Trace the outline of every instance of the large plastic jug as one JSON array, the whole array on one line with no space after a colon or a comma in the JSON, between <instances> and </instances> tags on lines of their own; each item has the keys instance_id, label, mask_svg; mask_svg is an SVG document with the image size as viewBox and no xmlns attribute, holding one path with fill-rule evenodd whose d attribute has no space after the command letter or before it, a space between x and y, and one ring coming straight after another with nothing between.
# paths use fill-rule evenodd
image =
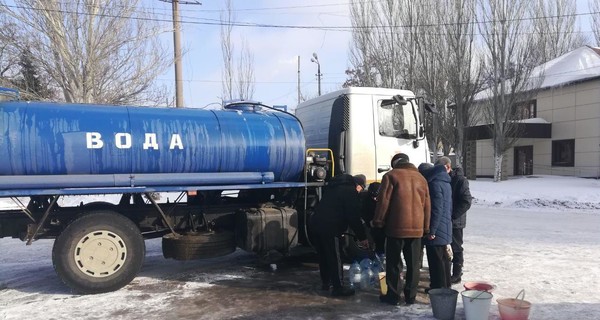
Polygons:
<instances>
[{"instance_id":1,"label":"large plastic jug","mask_svg":"<svg viewBox=\"0 0 600 320\"><path fill-rule=\"evenodd\" d=\"M361 280L361 270L362 272L360 265L357 261L354 261L351 265L349 271L349 284L351 288L357 288L360 286Z\"/></svg>"},{"instance_id":2,"label":"large plastic jug","mask_svg":"<svg viewBox=\"0 0 600 320\"><path fill-rule=\"evenodd\" d=\"M372 284L374 281L374 274L371 268L366 268L362 270L360 285L360 289L367 290L373 288Z\"/></svg>"},{"instance_id":3,"label":"large plastic jug","mask_svg":"<svg viewBox=\"0 0 600 320\"><path fill-rule=\"evenodd\" d=\"M368 258L364 258L360 263L361 270L370 269L372 266L373 262Z\"/></svg>"}]
</instances>

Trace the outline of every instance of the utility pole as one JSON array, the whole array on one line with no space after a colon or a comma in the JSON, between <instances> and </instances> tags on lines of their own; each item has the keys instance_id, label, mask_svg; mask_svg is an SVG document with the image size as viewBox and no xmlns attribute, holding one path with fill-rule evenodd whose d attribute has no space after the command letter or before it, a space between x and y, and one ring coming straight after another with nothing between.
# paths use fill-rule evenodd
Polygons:
<instances>
[{"instance_id":1,"label":"utility pole","mask_svg":"<svg viewBox=\"0 0 600 320\"><path fill-rule=\"evenodd\" d=\"M298 56L297 63L298 64L297 69L298 78L297 81L297 92L298 90L297 104L300 104L301 97L300 86L300 56Z\"/></svg>"},{"instance_id":2,"label":"utility pole","mask_svg":"<svg viewBox=\"0 0 600 320\"><path fill-rule=\"evenodd\" d=\"M313 58L311 58L311 62L312 62L316 63L318 67L316 77L317 75L318 85L318 94L320 97L321 93L321 79L322 75L320 69L320 63L318 59L318 57L316 53L313 53Z\"/></svg>"},{"instance_id":3,"label":"utility pole","mask_svg":"<svg viewBox=\"0 0 600 320\"><path fill-rule=\"evenodd\" d=\"M182 65L181 58L182 57L180 40L180 30L181 30L179 14L179 3L186 4L202 4L197 1L190 1L168 0L160 0L166 2L172 2L173 22L174 56L175 76L176 102L176 107L181 109L184 105L183 92Z\"/></svg>"},{"instance_id":4,"label":"utility pole","mask_svg":"<svg viewBox=\"0 0 600 320\"><path fill-rule=\"evenodd\" d=\"M183 97L182 69L181 62L181 55L180 32L180 26L179 15L178 0L172 0L173 21L173 25L174 29L173 33L174 41L174 54L175 76L176 98L176 108L182 108L184 104Z\"/></svg>"}]
</instances>

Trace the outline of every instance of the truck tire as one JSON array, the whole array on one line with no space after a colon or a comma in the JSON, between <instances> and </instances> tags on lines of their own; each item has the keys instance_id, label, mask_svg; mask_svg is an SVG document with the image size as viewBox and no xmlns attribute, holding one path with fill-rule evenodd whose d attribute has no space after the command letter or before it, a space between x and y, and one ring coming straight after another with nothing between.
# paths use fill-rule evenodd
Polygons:
<instances>
[{"instance_id":1,"label":"truck tire","mask_svg":"<svg viewBox=\"0 0 600 320\"><path fill-rule=\"evenodd\" d=\"M162 239L162 244L163 256L166 258L172 258L176 260L189 260L219 257L234 252L236 248L235 234L230 231L222 231L220 232L201 232L182 235L166 234Z\"/></svg>"},{"instance_id":2,"label":"truck tire","mask_svg":"<svg viewBox=\"0 0 600 320\"><path fill-rule=\"evenodd\" d=\"M90 294L108 292L118 290L132 281L141 269L145 254L145 244L139 228L129 219L115 212L106 210L89 211L71 222L57 238L53 246L52 259L55 271L64 283L75 291L82 294Z\"/></svg>"}]
</instances>

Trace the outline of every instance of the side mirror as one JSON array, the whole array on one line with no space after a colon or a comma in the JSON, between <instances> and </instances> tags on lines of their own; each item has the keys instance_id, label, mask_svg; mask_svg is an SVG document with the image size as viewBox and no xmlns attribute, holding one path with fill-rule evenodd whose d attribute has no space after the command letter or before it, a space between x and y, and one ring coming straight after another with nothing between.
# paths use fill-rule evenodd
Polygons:
<instances>
[{"instance_id":1,"label":"side mirror","mask_svg":"<svg viewBox=\"0 0 600 320\"><path fill-rule=\"evenodd\" d=\"M424 103L424 106L425 110L431 113L437 114L438 112L439 111L435 108L435 104L431 103Z\"/></svg>"},{"instance_id":2,"label":"side mirror","mask_svg":"<svg viewBox=\"0 0 600 320\"><path fill-rule=\"evenodd\" d=\"M399 95L394 95L393 98L394 101L400 105L406 105L408 103L406 99L403 96Z\"/></svg>"}]
</instances>

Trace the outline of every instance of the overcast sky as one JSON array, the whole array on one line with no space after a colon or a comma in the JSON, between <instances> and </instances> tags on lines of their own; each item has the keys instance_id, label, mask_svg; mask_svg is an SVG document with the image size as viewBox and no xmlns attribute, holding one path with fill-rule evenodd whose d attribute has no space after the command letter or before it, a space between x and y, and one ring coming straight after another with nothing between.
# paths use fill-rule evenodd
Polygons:
<instances>
[{"instance_id":1,"label":"overcast sky","mask_svg":"<svg viewBox=\"0 0 600 320\"><path fill-rule=\"evenodd\" d=\"M321 64L322 82L322 93L338 90L346 78L344 71L349 67L348 52L351 35L350 31L332 30L326 27L350 26L348 11L348 0L307 0L303 1L283 0L262 0L258 1L232 0L236 16L235 21L241 24L266 24L270 27L254 27L236 26L233 30L232 40L237 54L241 48L242 38L246 39L254 56L255 88L254 99L269 105L287 105L292 108L296 106L298 97L298 56L300 56L300 86L303 97L310 98L317 96L316 64L310 61L313 52L317 53ZM202 5L180 4L180 11L182 26L184 97L186 107L203 107L220 101L221 91L221 70L223 65L220 44L220 31L219 20L226 1L222 0L198 0ZM172 28L171 19L171 4L158 0L143 0L145 5L153 9L155 17L166 20L160 23L168 30ZM173 67L167 73L160 77L161 81L173 88L174 78ZM578 12L588 12L588 0L577 0ZM172 36L167 30L163 37L168 50L172 50ZM591 27L585 22L581 30L589 33ZM309 27L307 28L289 28L284 26ZM584 16L578 19L588 18Z\"/></svg>"}]
</instances>

